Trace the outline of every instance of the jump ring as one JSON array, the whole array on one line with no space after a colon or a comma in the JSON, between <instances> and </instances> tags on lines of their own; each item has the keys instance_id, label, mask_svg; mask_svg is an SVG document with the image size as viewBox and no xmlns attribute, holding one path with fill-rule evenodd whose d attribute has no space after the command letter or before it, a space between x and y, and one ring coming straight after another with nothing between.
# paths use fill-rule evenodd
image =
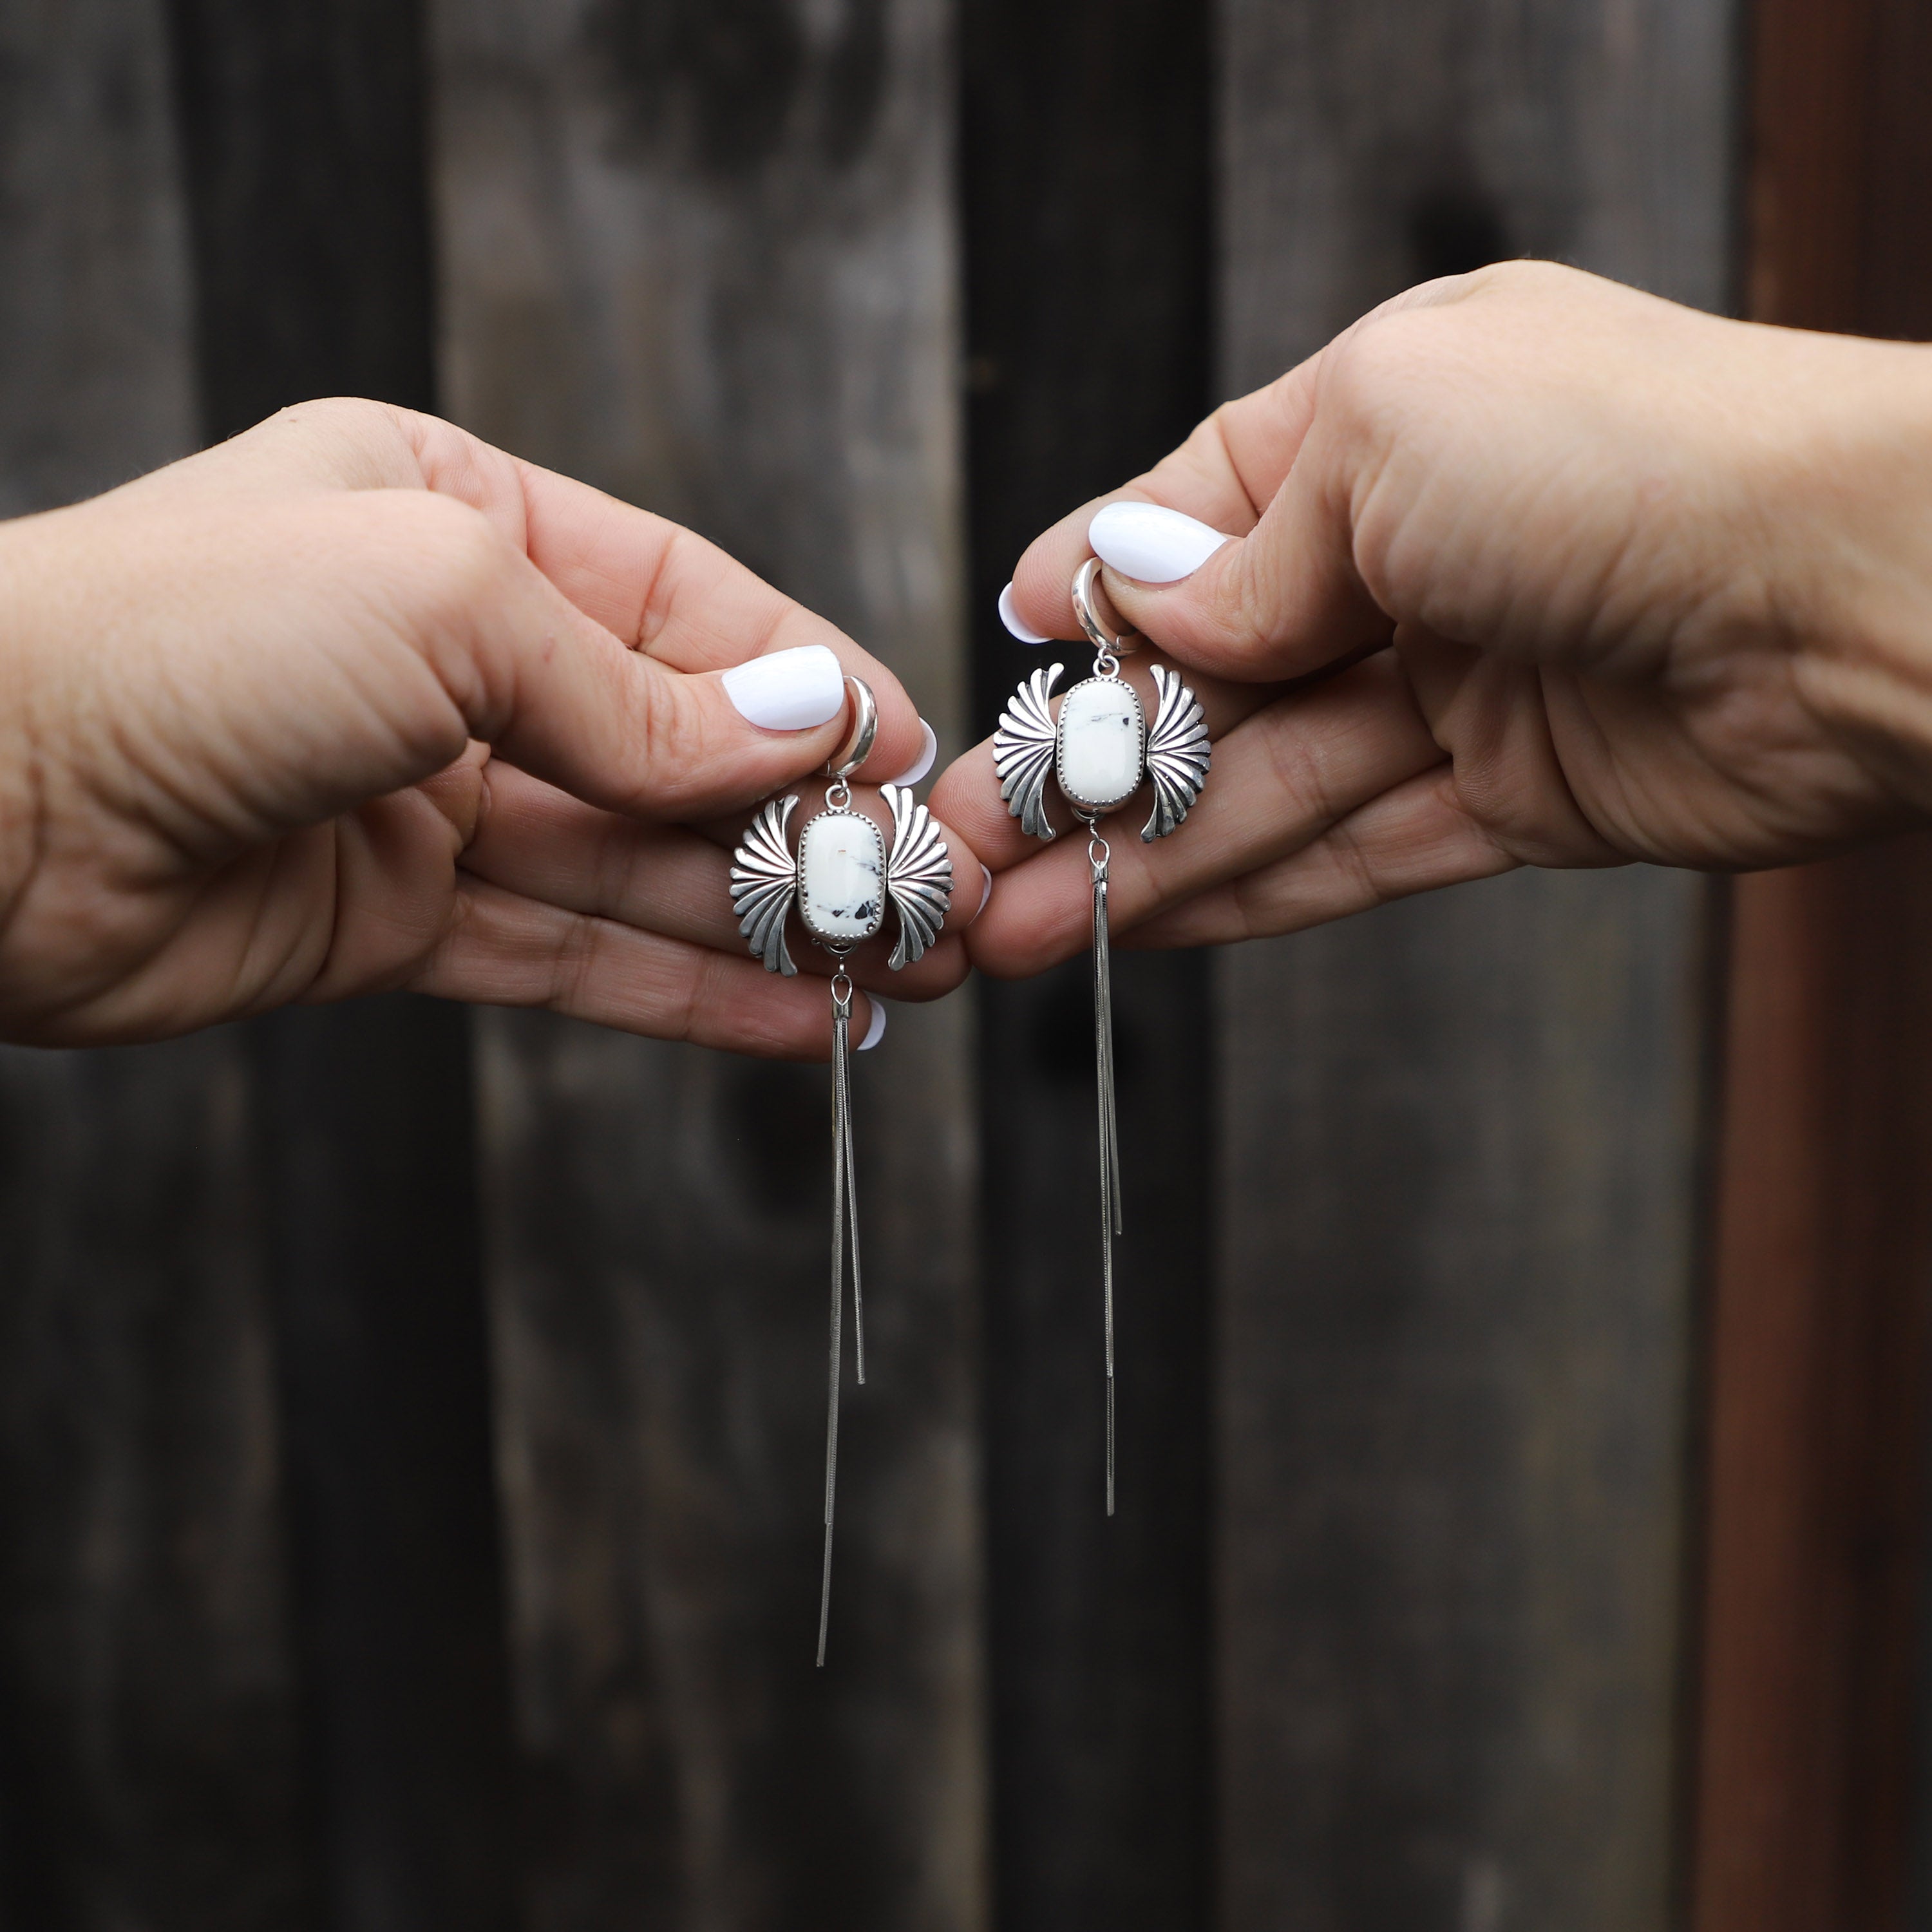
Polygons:
<instances>
[{"instance_id":1,"label":"jump ring","mask_svg":"<svg viewBox=\"0 0 1932 1932\"><path fill-rule=\"evenodd\" d=\"M874 696L868 684L860 678L848 674L844 681L852 693L852 726L840 748L823 769L823 776L842 780L859 769L870 754L877 733L878 716Z\"/></svg>"},{"instance_id":2,"label":"jump ring","mask_svg":"<svg viewBox=\"0 0 1932 1932\"><path fill-rule=\"evenodd\" d=\"M1130 640L1138 638L1140 634L1129 629L1111 638L1099 620L1095 597L1096 578L1102 566L1098 557L1089 557L1077 572L1072 588L1072 600L1076 614L1084 633L1101 657L1114 658L1131 652L1135 646ZM1112 676L1118 669L1117 663L1112 670L1099 672L1102 676Z\"/></svg>"}]
</instances>

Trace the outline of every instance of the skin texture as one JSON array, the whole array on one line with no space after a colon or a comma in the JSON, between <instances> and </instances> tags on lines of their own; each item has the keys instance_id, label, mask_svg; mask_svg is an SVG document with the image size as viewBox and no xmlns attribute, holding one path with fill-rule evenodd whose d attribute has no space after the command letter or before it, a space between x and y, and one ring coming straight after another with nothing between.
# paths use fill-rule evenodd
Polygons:
<instances>
[{"instance_id":1,"label":"skin texture","mask_svg":"<svg viewBox=\"0 0 1932 1932\"><path fill-rule=\"evenodd\" d=\"M873 686L881 721L864 775L887 777L911 764L922 741L916 710L893 676L856 645L686 530L498 452L438 420L364 402L301 405L226 444L85 504L0 526L0 1038L68 1045L157 1038L274 1006L404 987L472 1000L548 1006L630 1030L800 1059L830 1054L828 960L800 944L798 980L770 976L747 953L729 908L729 848L759 800L808 778L842 740L844 718L803 732L759 730L730 706L718 674L756 654L821 643ZM889 932L853 956L854 980L910 999L950 991L967 970L959 931L980 898L970 846L947 829L958 890L950 931L916 967L888 972ZM859 786L854 802L890 826L877 791Z\"/></svg>"},{"instance_id":2,"label":"skin texture","mask_svg":"<svg viewBox=\"0 0 1932 1932\"><path fill-rule=\"evenodd\" d=\"M1152 472L1074 513L1034 542L1014 572L1022 619L1055 638L1078 635L1067 592L1100 502L1136 497L1180 509L1235 536L1187 580L1159 588L1102 574L1107 597L1196 689L1216 742L1207 790L1176 836L1142 845L1145 796L1111 823L1114 928L1127 944L1169 947L1288 932L1419 892L1525 866L1597 866L1638 860L1722 870L1798 861L1924 820L1932 799L1932 351L1726 322L1549 264L1513 263L1423 286L1384 306L1269 387L1221 408ZM996 872L993 896L967 942L976 964L1003 977L1031 974L1085 948L1089 917L1084 839L1028 840L1004 810L988 740L944 775L932 802ZM1146 644L1128 672L1148 695ZM1072 645L1061 658L1084 676L1087 656Z\"/></svg>"}]
</instances>

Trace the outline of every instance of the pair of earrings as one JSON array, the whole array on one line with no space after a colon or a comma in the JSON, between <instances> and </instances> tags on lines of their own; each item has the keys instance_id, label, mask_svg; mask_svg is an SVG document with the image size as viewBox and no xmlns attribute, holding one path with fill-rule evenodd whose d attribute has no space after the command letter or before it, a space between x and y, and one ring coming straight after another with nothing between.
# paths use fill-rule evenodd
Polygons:
<instances>
[{"instance_id":1,"label":"pair of earrings","mask_svg":"<svg viewBox=\"0 0 1932 1932\"><path fill-rule=\"evenodd\" d=\"M730 883L741 932L768 970L794 975L784 930L794 908L808 933L836 962L832 980L833 1196L824 1549L817 1662L824 1665L828 1622L845 1278L849 1257L859 1384L866 1379L851 1128L848 1023L853 986L844 968L847 955L881 930L887 901L898 916L899 935L888 964L896 971L922 956L944 922L953 889L950 855L927 810L903 787L883 788L895 827L890 851L874 821L851 808L849 779L870 752L878 720L873 695L861 680L848 678L855 704L848 740L828 766L825 808L806 823L794 856L788 836L796 794L764 805L734 856ZM1048 776L1088 834L1091 893L1106 1424L1106 1509L1112 1516L1115 1497L1113 1239L1124 1232L1114 1069L1108 896L1111 848L1099 824L1150 784L1154 808L1139 836L1145 843L1170 835L1185 818L1204 786L1211 752L1202 707L1189 688L1166 666L1154 665L1155 715L1150 726L1138 694L1120 674L1120 659L1134 649L1136 634L1108 632L1094 598L1099 560L1088 559L1071 586L1076 615L1096 652L1092 674L1066 692L1056 718L1051 700L1064 664L1034 672L1006 704L992 742L1002 797L1025 833L1048 842L1058 836L1046 809Z\"/></svg>"}]
</instances>

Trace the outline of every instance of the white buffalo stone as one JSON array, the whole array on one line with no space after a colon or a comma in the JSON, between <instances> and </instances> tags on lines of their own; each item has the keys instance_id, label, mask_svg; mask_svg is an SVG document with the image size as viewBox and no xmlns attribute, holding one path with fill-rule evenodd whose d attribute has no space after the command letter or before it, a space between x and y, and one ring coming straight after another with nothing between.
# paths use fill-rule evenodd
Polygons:
<instances>
[{"instance_id":1,"label":"white buffalo stone","mask_svg":"<svg viewBox=\"0 0 1932 1932\"><path fill-rule=\"evenodd\" d=\"M1132 689L1122 680L1096 678L1074 686L1064 701L1058 728L1057 772L1061 790L1075 803L1092 811L1111 809L1130 799L1142 781L1144 727L1140 703Z\"/></svg>"},{"instance_id":2,"label":"white buffalo stone","mask_svg":"<svg viewBox=\"0 0 1932 1932\"><path fill-rule=\"evenodd\" d=\"M799 853L799 902L803 923L816 938L836 942L856 942L876 934L883 922L884 845L880 831L870 819L854 813L831 812L814 818L804 828Z\"/></svg>"}]
</instances>

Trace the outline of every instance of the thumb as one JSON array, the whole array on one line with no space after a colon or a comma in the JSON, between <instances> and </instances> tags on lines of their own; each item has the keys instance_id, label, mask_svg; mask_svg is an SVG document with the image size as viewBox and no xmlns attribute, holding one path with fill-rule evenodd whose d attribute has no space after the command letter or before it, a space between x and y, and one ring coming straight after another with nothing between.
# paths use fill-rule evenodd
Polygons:
<instances>
[{"instance_id":1,"label":"thumb","mask_svg":"<svg viewBox=\"0 0 1932 1932\"><path fill-rule=\"evenodd\" d=\"M1347 495L1324 482L1317 450L1307 446L1255 526L1244 536L1226 536L1166 507L1150 502L1114 503L1097 511L1088 526L1088 542L1102 562L1101 586L1125 626L1140 632L1178 662L1229 680L1276 682L1303 676L1389 640L1393 623L1368 593L1354 560Z\"/></svg>"}]
</instances>

